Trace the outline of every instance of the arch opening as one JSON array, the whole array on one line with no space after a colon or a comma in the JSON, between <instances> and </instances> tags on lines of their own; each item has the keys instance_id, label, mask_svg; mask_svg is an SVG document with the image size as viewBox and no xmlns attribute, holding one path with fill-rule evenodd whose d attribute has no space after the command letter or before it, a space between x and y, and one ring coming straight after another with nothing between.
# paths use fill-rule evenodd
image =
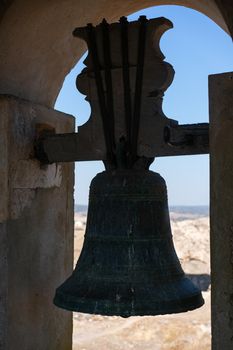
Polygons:
<instances>
[{"instance_id":1,"label":"arch opening","mask_svg":"<svg viewBox=\"0 0 233 350\"><path fill-rule=\"evenodd\" d=\"M195 25L193 26L191 31L193 41L185 42L184 38L188 33L188 28L183 27L184 36L178 44L172 30L167 32L161 42L162 51L166 57L166 61L173 64L176 72L176 77L174 82L165 94L164 105L164 111L166 116L176 119L181 123L203 122L208 120L208 74L222 72L222 70L229 70L233 68L230 58L232 49L230 39L219 30L215 24L210 21L208 24L211 28L211 32L213 36L212 30L216 30L214 36L216 45L226 45L227 48L224 55L220 47L217 51L221 58L216 58L219 64L209 60L204 51L216 52L216 46L212 45L207 38L202 37L199 48L200 53L192 51L192 45L197 45L194 37L201 34L202 23L198 22L200 32L197 33ZM156 160L151 169L162 173L168 184L169 197L173 198L171 204L177 206L184 204L194 206L201 204L208 207L209 194L207 189L209 188L208 179L208 156L197 156L193 157L174 157L170 159L161 158ZM199 320L208 325L206 329L203 333L202 348L210 349L210 324L209 309L205 309ZM80 180L83 178L87 179L87 170L91 179L96 173L89 164L85 164L85 169L78 168L78 176L77 180L81 187ZM199 216L199 227L195 233L202 235L208 231L208 219L204 216ZM181 43L186 47L183 51L186 55L188 51L190 56L181 57L172 57L172 53L178 48ZM181 230L174 218L177 213L172 212L173 230ZM201 61L205 67L206 71L199 75L196 71L201 68L200 63ZM183 195L180 195L180 201L176 202L174 199L181 188L183 189ZM104 325L104 319L96 317L96 321L99 326ZM178 255L182 256L179 251L179 245L184 245L183 239L177 241ZM182 339L182 335L175 333L172 342L177 338ZM127 337L128 344L135 346L137 345ZM74 346L78 340L77 332L75 333ZM151 337L152 345L159 340ZM181 9L181 11L189 12L193 14L193 10ZM209 248L209 243L205 241L205 249ZM195 339L198 339L196 332L197 327L194 329ZM195 245L194 250L203 251ZM184 84L188 77L191 83ZM196 15L202 17L206 20L205 16L196 13ZM78 322L82 316L77 316L76 321ZM165 15L163 9L162 15L171 19L169 16ZM139 14L137 13L131 16L137 18ZM209 300L207 296L206 302L209 308ZM187 23L191 22L187 14ZM87 195L84 203L79 204L87 204ZM187 215L186 220L193 220ZM183 69L182 79L179 76ZM195 272L195 261L192 267ZM191 55L194 56L192 61L190 62ZM187 74L193 68L192 74ZM175 43L171 45L172 38ZM175 177L178 182L173 182ZM193 202L190 202L190 198L193 198ZM208 263L208 257L204 263ZM202 187L197 190L201 183ZM180 66L176 70L176 65ZM186 107L184 109L184 99ZM82 194L79 198L84 198ZM184 12L181 17L184 18ZM185 229L182 234L185 235ZM150 9L147 9L143 14Z\"/></svg>"},{"instance_id":2,"label":"arch opening","mask_svg":"<svg viewBox=\"0 0 233 350\"><path fill-rule=\"evenodd\" d=\"M208 75L233 69L231 59L233 51L231 40L216 24L200 13L180 6L162 6L143 10L142 14L153 17L165 16L174 23L174 29L165 33L160 42L161 49L165 56L165 60L173 65L175 70L175 78L172 84L165 93L163 107L166 116L173 119L178 120L180 124L184 124L200 122L208 122ZM192 157L176 157L176 163L179 164L180 174L182 181L177 179L176 185L172 185L174 178L172 174L174 170L174 161L163 158L156 159L152 169L156 171L160 171L166 178L173 198L173 194L177 193L180 183L186 184L186 198L181 201L174 200L170 203L174 205L189 204L197 205L204 204L208 205L208 175L207 156L194 156ZM55 107L65 112L69 112L77 117L77 124L81 125L89 118L90 112L89 104L85 101L83 96L78 98L78 93L75 86L75 80L77 75L83 67L77 64L65 81ZM198 177L193 170L198 167L200 163L205 175L206 180L202 187L202 195L198 197L197 193L193 191L193 187L188 186L187 179L188 177L193 184L197 183ZM84 177L90 181L94 174L88 165L89 175L85 174ZM134 20L138 18L139 12L129 16L130 20ZM68 87L71 82L72 79L73 88L69 97ZM82 199L80 204L87 203L82 194L76 196ZM194 169L189 173L193 175L188 175L188 168ZM195 198L191 204L188 198ZM211 59L215 54L216 60ZM98 169L103 169L99 164ZM193 19L190 23L190 15ZM80 163L79 170L82 172ZM216 40L211 40L213 36Z\"/></svg>"}]
</instances>

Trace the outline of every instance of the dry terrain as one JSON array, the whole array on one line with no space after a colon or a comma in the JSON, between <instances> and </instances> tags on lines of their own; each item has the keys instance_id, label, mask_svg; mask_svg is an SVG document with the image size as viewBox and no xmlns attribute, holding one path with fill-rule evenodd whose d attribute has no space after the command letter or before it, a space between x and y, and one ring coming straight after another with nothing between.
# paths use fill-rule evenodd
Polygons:
<instances>
[{"instance_id":1,"label":"dry terrain","mask_svg":"<svg viewBox=\"0 0 233 350\"><path fill-rule=\"evenodd\" d=\"M199 218L190 216L183 217L176 213L171 213L171 219L173 235L177 253L186 273L192 275L204 275L203 279L196 279L204 289L208 289L203 293L205 304L202 308L194 311L181 314L152 317L132 317L125 319L118 317L107 317L96 315L87 315L79 313L74 313L73 350L154 350L211 350L210 302L210 288L208 288L210 268L209 259L209 222L208 217L203 217ZM77 261L82 245L86 219L85 214L76 214L75 221L75 262Z\"/></svg>"}]
</instances>

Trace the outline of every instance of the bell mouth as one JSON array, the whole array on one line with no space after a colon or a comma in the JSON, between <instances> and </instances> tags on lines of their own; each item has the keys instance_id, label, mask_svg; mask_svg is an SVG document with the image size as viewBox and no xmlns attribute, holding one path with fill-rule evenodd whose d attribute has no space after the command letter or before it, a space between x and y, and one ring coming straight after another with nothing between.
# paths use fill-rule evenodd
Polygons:
<instances>
[{"instance_id":1,"label":"bell mouth","mask_svg":"<svg viewBox=\"0 0 233 350\"><path fill-rule=\"evenodd\" d=\"M91 294L96 294L96 286L94 282L93 288L89 288L85 295L79 295L75 290L70 288L71 284L73 287L72 275L66 282L57 289L54 300L54 304L59 307L71 311L92 314L97 314L105 316L118 316L122 317L139 316L152 316L187 312L199 308L204 305L204 300L201 293L186 276L171 283L166 283L162 285L158 285L151 289L151 286L139 286L134 289L134 294L131 287L127 294L125 289L121 293L128 296L121 298L119 291L119 286L117 286L118 293L112 293L107 300L107 295L109 290L113 291L117 284L112 285L108 283L108 289L104 290L99 286L102 290L102 299L99 292L98 297L92 298ZM74 293L70 293L71 289Z\"/></svg>"}]
</instances>

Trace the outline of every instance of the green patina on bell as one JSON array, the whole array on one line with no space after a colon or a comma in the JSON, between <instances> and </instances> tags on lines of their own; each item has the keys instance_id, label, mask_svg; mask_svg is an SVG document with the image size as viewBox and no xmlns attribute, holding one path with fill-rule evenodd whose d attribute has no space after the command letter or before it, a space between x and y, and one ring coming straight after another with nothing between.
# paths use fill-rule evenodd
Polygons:
<instances>
[{"instance_id":1,"label":"green patina on bell","mask_svg":"<svg viewBox=\"0 0 233 350\"><path fill-rule=\"evenodd\" d=\"M154 315L183 312L200 307L204 303L201 293L185 275L175 252L171 233L165 181L159 174L148 170L130 170L105 171L97 175L91 182L86 232L83 248L76 267L72 275L57 289L54 301L55 305L68 310L94 314L109 315L118 315L124 317L139 315Z\"/></svg>"}]
</instances>

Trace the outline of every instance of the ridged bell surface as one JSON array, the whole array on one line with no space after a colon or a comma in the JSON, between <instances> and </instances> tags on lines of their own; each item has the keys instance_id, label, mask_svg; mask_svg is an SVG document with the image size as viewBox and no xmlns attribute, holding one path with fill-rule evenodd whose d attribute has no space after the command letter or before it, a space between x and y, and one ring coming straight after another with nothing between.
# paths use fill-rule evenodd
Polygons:
<instances>
[{"instance_id":1,"label":"ridged bell surface","mask_svg":"<svg viewBox=\"0 0 233 350\"><path fill-rule=\"evenodd\" d=\"M68 310L94 314L109 315L118 315L124 317L139 315L154 315L183 312L197 308L203 305L204 301L199 290L184 274L174 248L170 225L165 181L160 175L148 170L139 171L125 170L106 171L97 175L92 181L90 189L89 204L86 232L82 251L74 272L56 291L54 301L55 305Z\"/></svg>"}]
</instances>

